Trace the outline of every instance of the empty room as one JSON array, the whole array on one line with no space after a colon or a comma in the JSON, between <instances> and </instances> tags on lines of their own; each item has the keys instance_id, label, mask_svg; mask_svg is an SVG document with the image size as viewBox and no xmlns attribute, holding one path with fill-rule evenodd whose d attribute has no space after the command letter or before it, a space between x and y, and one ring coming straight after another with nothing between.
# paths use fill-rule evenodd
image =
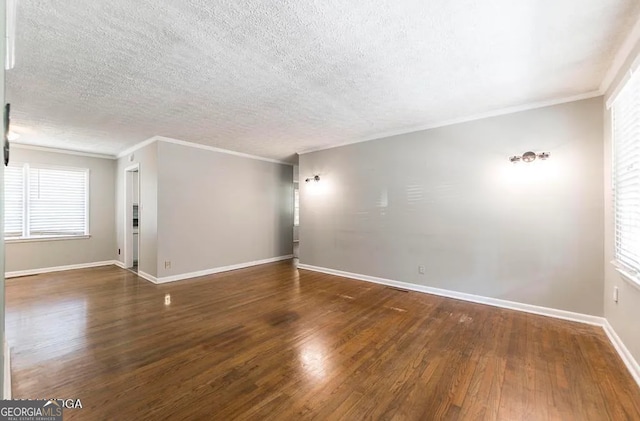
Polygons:
<instances>
[{"instance_id":1,"label":"empty room","mask_svg":"<svg viewBox=\"0 0 640 421\"><path fill-rule=\"evenodd\" d=\"M636 0L508 0L292 1L106 1L2 0L0 8L2 75L4 167L0 184L5 242L0 244L1 419L77 420L640 420L640 3Z\"/></svg>"}]
</instances>

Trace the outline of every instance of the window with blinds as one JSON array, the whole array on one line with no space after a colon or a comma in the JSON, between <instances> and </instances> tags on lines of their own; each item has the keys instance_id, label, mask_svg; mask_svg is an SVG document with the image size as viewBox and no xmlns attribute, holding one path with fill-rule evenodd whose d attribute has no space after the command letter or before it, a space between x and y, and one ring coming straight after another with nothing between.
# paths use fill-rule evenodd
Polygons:
<instances>
[{"instance_id":1,"label":"window with blinds","mask_svg":"<svg viewBox=\"0 0 640 421\"><path fill-rule=\"evenodd\" d=\"M25 187L23 169L22 167L9 166L5 170L5 225L4 229L6 238L23 237L25 218L24 219L25 210L24 193Z\"/></svg>"},{"instance_id":2,"label":"window with blinds","mask_svg":"<svg viewBox=\"0 0 640 421\"><path fill-rule=\"evenodd\" d=\"M637 276L640 272L640 72L636 72L623 89L615 100L612 107L613 133L613 183L615 226L615 260L626 270Z\"/></svg>"},{"instance_id":3,"label":"window with blinds","mask_svg":"<svg viewBox=\"0 0 640 421\"><path fill-rule=\"evenodd\" d=\"M17 166L10 166L5 169L5 238L33 238L88 235L88 170L71 168L50 168L25 164Z\"/></svg>"}]
</instances>

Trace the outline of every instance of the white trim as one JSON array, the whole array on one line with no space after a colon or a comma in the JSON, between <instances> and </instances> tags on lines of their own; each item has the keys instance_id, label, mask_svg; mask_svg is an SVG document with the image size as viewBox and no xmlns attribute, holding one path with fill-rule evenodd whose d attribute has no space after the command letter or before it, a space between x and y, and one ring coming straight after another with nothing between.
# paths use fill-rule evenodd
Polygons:
<instances>
[{"instance_id":1,"label":"white trim","mask_svg":"<svg viewBox=\"0 0 640 421\"><path fill-rule=\"evenodd\" d=\"M96 158L103 159L107 159L114 160L118 158L113 155L93 153L74 150L47 147L28 144L22 143L17 143L15 140L10 142L12 148L22 149L64 154L80 156Z\"/></svg>"},{"instance_id":2,"label":"white trim","mask_svg":"<svg viewBox=\"0 0 640 421\"><path fill-rule=\"evenodd\" d=\"M25 270L19 271L5 272L5 278L10 278L33 275L45 273L62 271L88 268L111 265L115 264L115 260L104 261L87 263L42 268Z\"/></svg>"},{"instance_id":3,"label":"white trim","mask_svg":"<svg viewBox=\"0 0 640 421\"><path fill-rule=\"evenodd\" d=\"M140 181L141 179L140 164L139 162L130 165L124 168L123 177L124 182L123 191L124 195L123 200L124 207L123 212L124 246L123 244L124 258L124 263L125 267L132 267L134 263L133 252L134 248L133 241L133 207L133 188L129 189L129 185L128 181L132 179L133 175L128 174L138 170L138 203L141 203L141 196ZM131 250L127 246L129 242L129 237L131 237ZM131 253L131 261L129 261L129 250ZM140 206L139 208L139 217L140 215ZM141 230L139 226L137 230Z\"/></svg>"},{"instance_id":4,"label":"white trim","mask_svg":"<svg viewBox=\"0 0 640 421\"><path fill-rule=\"evenodd\" d=\"M384 132L378 134L372 137L344 142L337 144L308 149L298 152L299 155L359 143L405 134L452 125L534 109L593 98L605 94L601 89L571 96L513 106L473 115L416 126L409 128ZM30 149L109 159L119 159L147 146L159 141L205 150L274 163L292 166L297 165L290 162L277 160L192 142L161 136L153 136L120 152L116 156L88 153L84 152L20 144L12 142L13 146Z\"/></svg>"},{"instance_id":5,"label":"white trim","mask_svg":"<svg viewBox=\"0 0 640 421\"><path fill-rule=\"evenodd\" d=\"M140 270L139 269L137 273L138 275L138 276L151 282L155 284L159 283L158 282L158 278Z\"/></svg>"},{"instance_id":6,"label":"white trim","mask_svg":"<svg viewBox=\"0 0 640 421\"><path fill-rule=\"evenodd\" d=\"M622 78L615 87L615 88L609 96L606 102L606 108L608 111L612 107L624 88L640 66L640 56L636 57Z\"/></svg>"},{"instance_id":7,"label":"white trim","mask_svg":"<svg viewBox=\"0 0 640 421\"><path fill-rule=\"evenodd\" d=\"M12 397L11 367L10 356L10 349L8 343L5 338L4 342L3 353L4 357L3 366L4 371L3 388L3 395L2 399L6 400L10 400Z\"/></svg>"},{"instance_id":8,"label":"white trim","mask_svg":"<svg viewBox=\"0 0 640 421\"><path fill-rule=\"evenodd\" d=\"M118 260L115 260L113 264L120 268L125 269L127 269L124 264L124 263Z\"/></svg>"},{"instance_id":9,"label":"white trim","mask_svg":"<svg viewBox=\"0 0 640 421\"><path fill-rule=\"evenodd\" d=\"M71 240L90 239L92 235L88 234L83 235L56 236L24 237L9 237L5 238L5 243L7 244L29 242L58 241Z\"/></svg>"},{"instance_id":10,"label":"white trim","mask_svg":"<svg viewBox=\"0 0 640 421\"><path fill-rule=\"evenodd\" d=\"M149 276L151 281L155 283L165 283L178 281L186 279L204 276L217 273L235 270L264 264L276 262L293 258L293 254L270 258L254 261L214 268L193 272L157 278L146 274L145 275ZM141 276L147 278L145 276Z\"/></svg>"},{"instance_id":11,"label":"white trim","mask_svg":"<svg viewBox=\"0 0 640 421\"><path fill-rule=\"evenodd\" d=\"M410 283L381 278L338 270L302 264L298 264L298 268L318 272L385 285L451 298L482 304L556 318L599 326L603 326L605 319L601 317L533 305L488 297L481 296L454 291L436 288Z\"/></svg>"},{"instance_id":12,"label":"white trim","mask_svg":"<svg viewBox=\"0 0 640 421\"><path fill-rule=\"evenodd\" d=\"M603 327L606 334L623 361L632 376L638 385L640 386L640 365L634 358L630 351L626 347L613 328L608 321L605 319Z\"/></svg>"},{"instance_id":13,"label":"white trim","mask_svg":"<svg viewBox=\"0 0 640 421\"><path fill-rule=\"evenodd\" d=\"M152 137L147 139L143 141L138 143L133 146L118 153L116 156L119 159L124 157L134 152L147 146L152 144L158 140L158 136L154 136Z\"/></svg>"},{"instance_id":14,"label":"white trim","mask_svg":"<svg viewBox=\"0 0 640 421\"><path fill-rule=\"evenodd\" d=\"M399 130L394 130L380 133L372 137L368 137L363 139L349 141L337 144L308 149L298 152L299 155L344 146L406 134L473 121L488 118L500 116L535 109L571 102L594 98L602 95L601 91L592 91L577 95L530 103L517 106L504 108L474 115L427 124Z\"/></svg>"},{"instance_id":15,"label":"white trim","mask_svg":"<svg viewBox=\"0 0 640 421\"><path fill-rule=\"evenodd\" d=\"M91 188L91 170L86 168L85 177L85 210L84 208L85 214L85 235L90 236L90 220L91 206L90 202L91 198L90 194Z\"/></svg>"},{"instance_id":16,"label":"white trim","mask_svg":"<svg viewBox=\"0 0 640 421\"><path fill-rule=\"evenodd\" d=\"M174 144L182 146L226 154L237 156L245 158L263 161L279 164L294 166L294 163L272 159L230 150L220 148L202 144L161 136L154 136L118 154L117 157L120 158L124 157L134 152L155 142L162 142Z\"/></svg>"},{"instance_id":17,"label":"white trim","mask_svg":"<svg viewBox=\"0 0 640 421\"><path fill-rule=\"evenodd\" d=\"M215 147L210 146L202 144L184 141L182 140L165 137L158 137L158 141L175 144L182 146L195 148L209 151L232 155L246 158L291 166L295 165L294 163L277 160L258 156L239 152Z\"/></svg>"},{"instance_id":18,"label":"white trim","mask_svg":"<svg viewBox=\"0 0 640 421\"><path fill-rule=\"evenodd\" d=\"M621 278L635 288L640 289L640 277L637 272L629 268L625 265L618 262L614 259L609 262L619 274Z\"/></svg>"},{"instance_id":19,"label":"white trim","mask_svg":"<svg viewBox=\"0 0 640 421\"><path fill-rule=\"evenodd\" d=\"M616 54L600 85L599 89L602 94L605 94L609 89L612 83L631 53L637 43L640 42L640 19L639 19L621 45Z\"/></svg>"}]
</instances>

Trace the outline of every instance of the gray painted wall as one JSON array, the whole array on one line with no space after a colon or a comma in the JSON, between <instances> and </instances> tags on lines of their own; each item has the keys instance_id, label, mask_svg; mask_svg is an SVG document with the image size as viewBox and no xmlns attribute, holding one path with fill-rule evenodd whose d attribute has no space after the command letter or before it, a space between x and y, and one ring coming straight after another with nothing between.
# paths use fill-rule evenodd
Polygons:
<instances>
[{"instance_id":1,"label":"gray painted wall","mask_svg":"<svg viewBox=\"0 0 640 421\"><path fill-rule=\"evenodd\" d=\"M293 204L293 166L278 164L164 142L158 142L158 256L157 277L176 275L292 254ZM171 261L171 269L165 269L164 261Z\"/></svg>"},{"instance_id":2,"label":"gray painted wall","mask_svg":"<svg viewBox=\"0 0 640 421\"><path fill-rule=\"evenodd\" d=\"M300 263L451 290L599 316L603 316L603 220L602 101L600 97L592 99L522 112L305 154L300 157L300 180L319 173L321 182L301 183ZM551 159L543 162L511 164L507 157L529 150L551 152ZM425 265L426 274L418 274L418 265Z\"/></svg>"},{"instance_id":3,"label":"gray painted wall","mask_svg":"<svg viewBox=\"0 0 640 421\"><path fill-rule=\"evenodd\" d=\"M604 306L605 316L620 338L636 360L640 363L640 289L623 279L621 275L615 270L611 262L614 258L614 228L613 203L611 171L611 111L604 109L605 120L604 139L604 160L605 164L604 179L605 227L605 250L604 263L605 271L604 294ZM640 55L640 41L619 73L606 96L607 100L630 67L634 59ZM619 289L619 299L617 304L613 300L613 290L616 285Z\"/></svg>"},{"instance_id":4,"label":"gray painted wall","mask_svg":"<svg viewBox=\"0 0 640 421\"><path fill-rule=\"evenodd\" d=\"M44 164L69 167L86 168L90 169L90 182L89 189L90 201L89 230L91 237L87 239L76 239L48 241L13 242L6 242L5 246L6 256L5 271L9 272L113 260L115 256L115 195L114 184L116 164L114 160L88 157L59 153L24 149L13 146L11 153L11 161Z\"/></svg>"},{"instance_id":5,"label":"gray painted wall","mask_svg":"<svg viewBox=\"0 0 640 421\"><path fill-rule=\"evenodd\" d=\"M139 195L139 240L140 244L138 260L139 270L153 276L157 276L158 224L158 147L156 142L138 150L131 154L121 158L117 162L116 187L116 232L117 244L115 252L120 248L121 254L116 256L120 262L124 262L124 223L125 213L124 197L125 169L134 164L139 163L140 190Z\"/></svg>"}]
</instances>

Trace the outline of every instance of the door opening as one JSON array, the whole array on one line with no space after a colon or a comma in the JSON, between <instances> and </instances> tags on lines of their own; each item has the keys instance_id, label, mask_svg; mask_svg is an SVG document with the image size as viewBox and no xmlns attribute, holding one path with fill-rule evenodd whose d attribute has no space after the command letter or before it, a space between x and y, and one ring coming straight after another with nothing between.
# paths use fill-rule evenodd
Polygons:
<instances>
[{"instance_id":1,"label":"door opening","mask_svg":"<svg viewBox=\"0 0 640 421\"><path fill-rule=\"evenodd\" d=\"M140 208L140 193L139 164L135 164L125 169L125 191L124 228L124 266L129 269L137 272L139 267L140 245L139 237L141 209Z\"/></svg>"}]
</instances>

